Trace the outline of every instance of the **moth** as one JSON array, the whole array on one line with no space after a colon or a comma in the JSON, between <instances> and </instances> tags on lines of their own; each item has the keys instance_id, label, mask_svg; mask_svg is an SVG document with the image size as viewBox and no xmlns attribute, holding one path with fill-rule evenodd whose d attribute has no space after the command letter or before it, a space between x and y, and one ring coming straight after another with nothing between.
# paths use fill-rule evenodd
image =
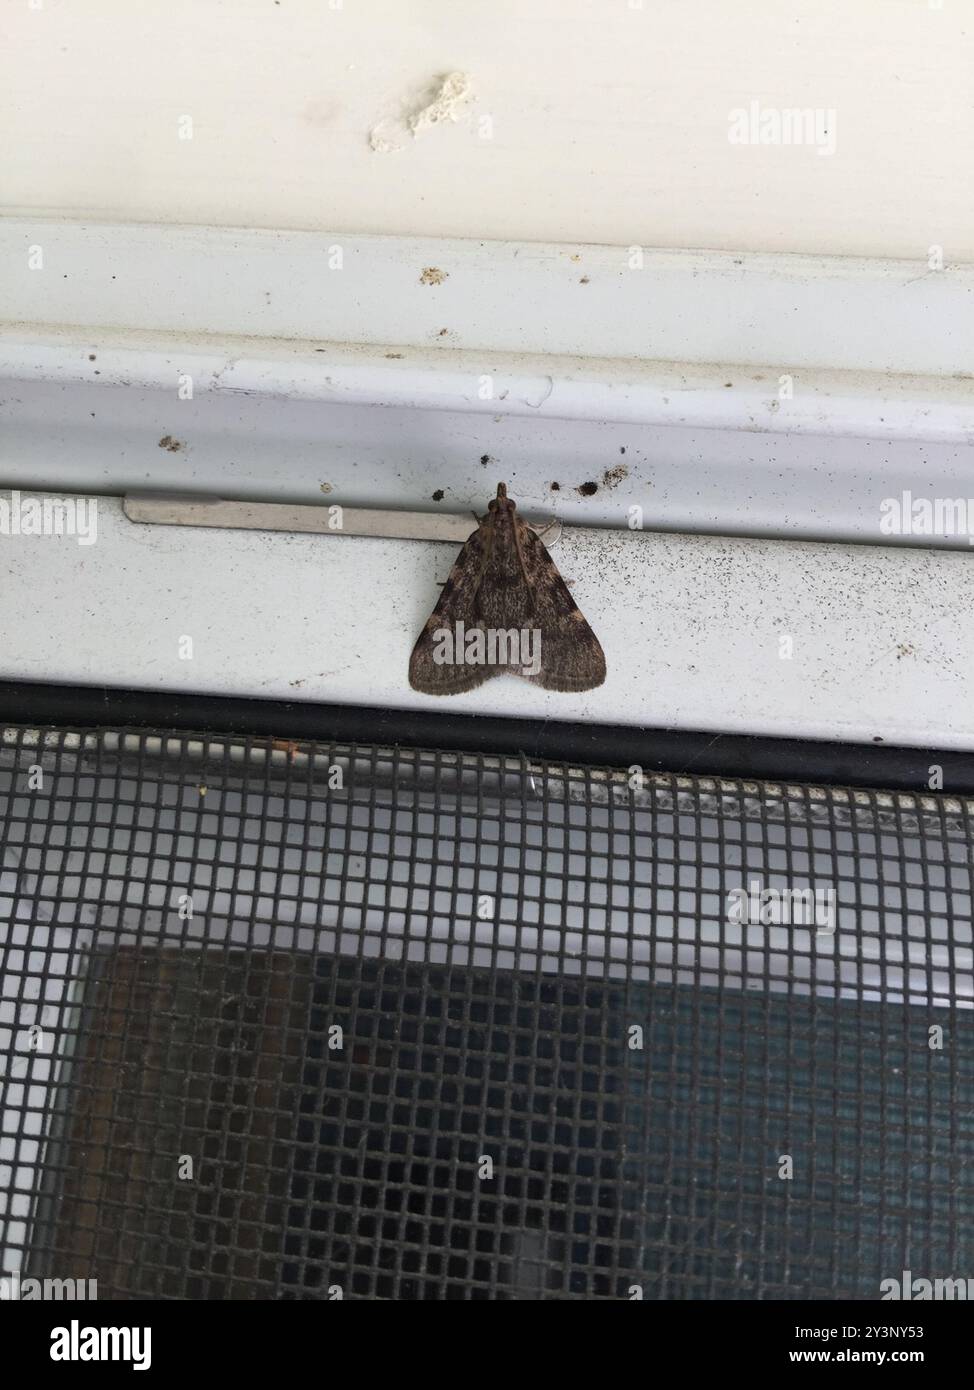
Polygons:
<instances>
[{"instance_id":1,"label":"moth","mask_svg":"<svg viewBox=\"0 0 974 1390\"><path fill-rule=\"evenodd\" d=\"M515 502L508 498L506 484L500 483L479 526L464 544L410 658L409 679L412 688L431 695L449 695L473 690L495 675L515 673L546 689L570 692L585 691L602 685L607 670L602 647L571 595L541 539L518 517Z\"/></svg>"}]
</instances>

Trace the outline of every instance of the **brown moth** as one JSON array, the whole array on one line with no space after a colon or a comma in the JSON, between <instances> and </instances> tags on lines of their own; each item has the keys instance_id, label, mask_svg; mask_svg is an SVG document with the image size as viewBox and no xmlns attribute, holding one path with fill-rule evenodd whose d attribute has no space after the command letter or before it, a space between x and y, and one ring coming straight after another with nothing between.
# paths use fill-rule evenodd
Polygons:
<instances>
[{"instance_id":1,"label":"brown moth","mask_svg":"<svg viewBox=\"0 0 974 1390\"><path fill-rule=\"evenodd\" d=\"M413 650L408 670L412 688L436 696L471 691L493 676L506 673L517 674L548 690L585 691L602 685L607 670L602 649L539 537L516 515L516 504L507 497L506 484L500 483L477 530L466 541L441 592L440 598Z\"/></svg>"}]
</instances>

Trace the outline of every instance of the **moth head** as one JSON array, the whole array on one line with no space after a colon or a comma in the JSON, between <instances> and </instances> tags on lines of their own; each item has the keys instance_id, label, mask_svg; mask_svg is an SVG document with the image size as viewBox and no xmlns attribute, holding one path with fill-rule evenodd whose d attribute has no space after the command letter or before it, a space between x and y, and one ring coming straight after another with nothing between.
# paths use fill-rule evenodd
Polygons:
<instances>
[{"instance_id":1,"label":"moth head","mask_svg":"<svg viewBox=\"0 0 974 1390\"><path fill-rule=\"evenodd\" d=\"M490 500L488 504L488 510L493 513L497 511L513 513L516 509L516 505L512 500L507 497L507 491L506 484L499 483L497 489L497 493L495 498Z\"/></svg>"}]
</instances>

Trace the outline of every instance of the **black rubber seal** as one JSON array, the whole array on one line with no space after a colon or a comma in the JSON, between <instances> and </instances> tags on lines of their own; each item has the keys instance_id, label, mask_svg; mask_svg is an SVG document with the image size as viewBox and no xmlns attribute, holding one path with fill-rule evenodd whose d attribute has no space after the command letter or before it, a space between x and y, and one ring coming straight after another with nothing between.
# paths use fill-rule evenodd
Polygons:
<instances>
[{"instance_id":1,"label":"black rubber seal","mask_svg":"<svg viewBox=\"0 0 974 1390\"><path fill-rule=\"evenodd\" d=\"M545 720L510 719L440 712L236 698L94 686L70 686L0 681L0 720L70 728L131 727L266 736L301 741L372 743L525 757L594 766L639 767L644 770L930 792L933 769L941 768L944 793L974 794L974 753L893 746L877 742L867 745Z\"/></svg>"}]
</instances>

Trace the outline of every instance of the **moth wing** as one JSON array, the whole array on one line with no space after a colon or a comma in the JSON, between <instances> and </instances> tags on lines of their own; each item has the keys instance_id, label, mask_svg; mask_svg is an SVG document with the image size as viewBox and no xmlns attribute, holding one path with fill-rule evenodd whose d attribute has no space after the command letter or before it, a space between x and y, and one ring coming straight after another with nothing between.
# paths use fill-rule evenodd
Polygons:
<instances>
[{"instance_id":1,"label":"moth wing","mask_svg":"<svg viewBox=\"0 0 974 1390\"><path fill-rule=\"evenodd\" d=\"M582 613L543 543L533 531L526 527L522 533L522 547L534 601L535 618L540 634L540 669L534 674L521 673L530 681L546 689L567 692L578 692L596 688L604 683L606 672L605 656L600 643Z\"/></svg>"},{"instance_id":2,"label":"moth wing","mask_svg":"<svg viewBox=\"0 0 974 1390\"><path fill-rule=\"evenodd\" d=\"M474 606L478 584L486 557L483 528L478 528L464 544L441 591L439 598L412 651L409 666L409 684L416 690L433 696L461 693L474 689L499 672L498 668L482 664L466 664L438 662L433 658L436 645L433 634L440 629L455 630L454 625L461 621L467 631L480 625Z\"/></svg>"}]
</instances>

